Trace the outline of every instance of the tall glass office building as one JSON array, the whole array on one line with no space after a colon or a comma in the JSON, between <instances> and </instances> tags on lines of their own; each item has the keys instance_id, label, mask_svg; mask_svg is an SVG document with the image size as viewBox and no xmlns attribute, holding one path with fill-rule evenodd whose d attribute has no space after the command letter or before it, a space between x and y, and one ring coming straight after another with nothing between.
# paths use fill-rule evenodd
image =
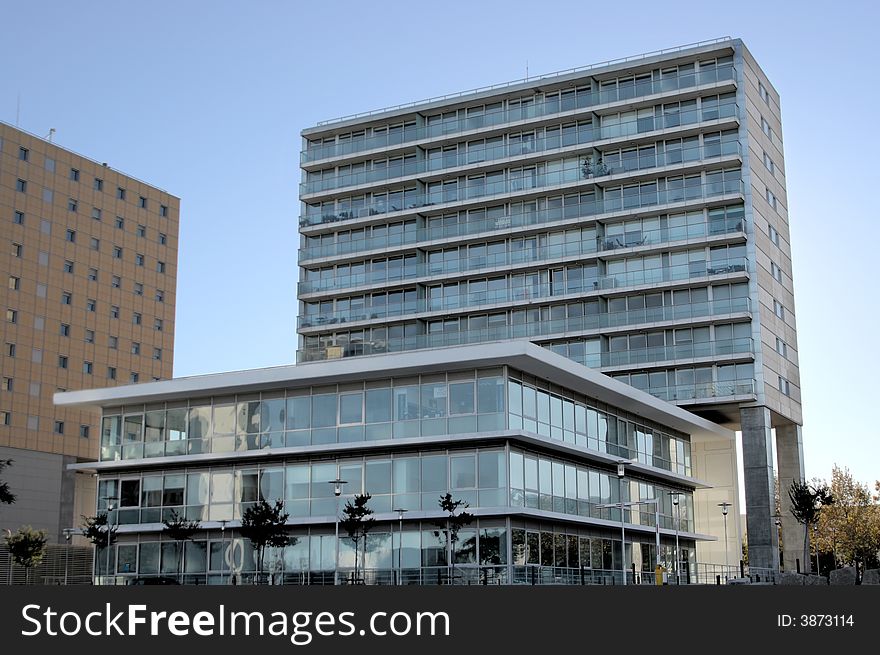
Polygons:
<instances>
[{"instance_id":1,"label":"tall glass office building","mask_svg":"<svg viewBox=\"0 0 880 655\"><path fill-rule=\"evenodd\" d=\"M523 338L720 424L742 430L750 563L778 568L771 427L775 431L781 489L803 476L799 374L779 95L741 41L727 38L324 122L303 131L299 302L300 363ZM737 502L732 449L712 456L717 502ZM792 569L802 536L782 494L785 561ZM724 542L704 546L707 560L740 560L739 528ZM712 510L712 534L722 535L722 513Z\"/></svg>"},{"instance_id":2,"label":"tall glass office building","mask_svg":"<svg viewBox=\"0 0 880 655\"><path fill-rule=\"evenodd\" d=\"M630 582L653 578L657 562L682 582L697 581L696 543L710 538L706 507L715 492L704 479L712 454L730 449L733 433L689 412L526 341L511 341L194 377L119 387L56 394L57 405L102 411L101 461L75 466L98 472L98 513L107 512L119 535L111 550L97 550L96 573L101 581L148 577L178 577L188 584L248 583L254 573L253 549L237 532L243 512L257 501L284 501L292 543L267 555L264 570L276 584L325 584L352 579L356 553L344 531L337 547L335 517L339 514L333 481L344 480L341 499L367 492L377 522L360 548L360 576L369 584L621 583L624 569ZM447 493L469 504L473 518L450 543L438 499ZM193 539L182 544L169 539L160 523L175 513L201 523ZM621 500L624 504L625 543L621 534Z\"/></svg>"}]
</instances>

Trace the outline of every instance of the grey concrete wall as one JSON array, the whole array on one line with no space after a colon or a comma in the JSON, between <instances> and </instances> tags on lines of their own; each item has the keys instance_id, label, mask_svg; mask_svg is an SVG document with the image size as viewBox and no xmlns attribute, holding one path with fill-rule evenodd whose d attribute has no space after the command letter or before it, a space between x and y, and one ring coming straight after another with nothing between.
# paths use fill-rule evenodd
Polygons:
<instances>
[{"instance_id":1,"label":"grey concrete wall","mask_svg":"<svg viewBox=\"0 0 880 655\"><path fill-rule=\"evenodd\" d=\"M801 571L807 572L811 570L809 556L805 561L803 552L804 538L804 526L797 522L790 510L791 504L788 492L794 480L804 481L803 443L801 426L793 424L776 427L776 447L778 463L780 498L780 509L783 544L783 566L786 571L797 571L797 560L800 560Z\"/></svg>"},{"instance_id":2,"label":"grey concrete wall","mask_svg":"<svg viewBox=\"0 0 880 655\"><path fill-rule=\"evenodd\" d=\"M770 411L767 407L743 407L740 412L741 420L743 460L746 505L749 566L778 570L778 536L775 521L775 481L774 477Z\"/></svg>"},{"instance_id":3,"label":"grey concrete wall","mask_svg":"<svg viewBox=\"0 0 880 655\"><path fill-rule=\"evenodd\" d=\"M50 543L58 543L62 528L70 527L73 520L73 485L64 481L74 474L64 471L65 461L73 459L60 455L0 446L0 460L12 459L14 464L3 471L3 478L17 498L13 505L0 505L0 530L7 529L14 531L24 524L47 531ZM67 512L63 516L62 509Z\"/></svg>"}]
</instances>

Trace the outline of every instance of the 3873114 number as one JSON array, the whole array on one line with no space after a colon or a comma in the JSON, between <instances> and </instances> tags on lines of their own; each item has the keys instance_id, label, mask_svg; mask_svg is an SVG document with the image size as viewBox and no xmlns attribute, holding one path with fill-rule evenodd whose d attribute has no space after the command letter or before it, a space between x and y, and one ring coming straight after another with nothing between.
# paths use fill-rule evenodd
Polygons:
<instances>
[{"instance_id":1,"label":"3873114 number","mask_svg":"<svg viewBox=\"0 0 880 655\"><path fill-rule=\"evenodd\" d=\"M801 627L852 627L854 623L853 615L841 614L837 615L831 614L801 614L798 622Z\"/></svg>"}]
</instances>

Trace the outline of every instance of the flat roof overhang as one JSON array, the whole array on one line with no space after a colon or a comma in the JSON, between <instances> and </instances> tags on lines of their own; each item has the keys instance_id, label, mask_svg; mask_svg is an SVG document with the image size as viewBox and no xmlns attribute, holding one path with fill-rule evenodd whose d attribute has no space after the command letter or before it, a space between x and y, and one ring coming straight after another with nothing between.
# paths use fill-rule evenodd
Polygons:
<instances>
[{"instance_id":1,"label":"flat roof overhang","mask_svg":"<svg viewBox=\"0 0 880 655\"><path fill-rule=\"evenodd\" d=\"M722 439L734 441L734 432L674 405L525 340L508 341L367 356L187 377L106 388L54 393L54 404L63 407L101 409L123 405L141 405L265 391L327 385L508 365L523 372L643 418L690 435L693 441Z\"/></svg>"}]
</instances>

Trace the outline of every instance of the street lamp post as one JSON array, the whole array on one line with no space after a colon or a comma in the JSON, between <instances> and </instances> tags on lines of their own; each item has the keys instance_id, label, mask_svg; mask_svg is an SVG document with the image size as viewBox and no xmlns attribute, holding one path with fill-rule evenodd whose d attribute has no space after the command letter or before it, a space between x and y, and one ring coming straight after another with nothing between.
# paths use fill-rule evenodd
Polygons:
<instances>
[{"instance_id":1,"label":"street lamp post","mask_svg":"<svg viewBox=\"0 0 880 655\"><path fill-rule=\"evenodd\" d=\"M619 462L617 466L618 488L618 493L620 504L621 536L621 547L622 555L621 559L622 573L622 584L626 587L627 581L627 577L625 551L625 538L624 501L622 493L622 483L625 473L625 462Z\"/></svg>"},{"instance_id":2,"label":"street lamp post","mask_svg":"<svg viewBox=\"0 0 880 655\"><path fill-rule=\"evenodd\" d=\"M398 586L402 585L402 549L403 545L402 540L402 525L404 513L408 511L408 509L402 508L397 508L392 511L398 512L399 524L399 537L398 560Z\"/></svg>"},{"instance_id":3,"label":"street lamp post","mask_svg":"<svg viewBox=\"0 0 880 655\"><path fill-rule=\"evenodd\" d=\"M726 501L722 502L717 505L722 508L722 512L724 521L724 541L725 563L725 581L729 576L729 549L728 544L727 521L727 515L732 504Z\"/></svg>"},{"instance_id":4,"label":"street lamp post","mask_svg":"<svg viewBox=\"0 0 880 655\"><path fill-rule=\"evenodd\" d=\"M680 569L679 540L680 518L680 502L679 497L682 492L669 492L675 509L675 563L674 561L675 567L676 585L680 585Z\"/></svg>"},{"instance_id":5,"label":"street lamp post","mask_svg":"<svg viewBox=\"0 0 880 655\"><path fill-rule=\"evenodd\" d=\"M814 547L816 554L816 575L820 575L819 562L819 553L817 540L818 530L818 524L814 523L813 526L813 537Z\"/></svg>"},{"instance_id":6,"label":"street lamp post","mask_svg":"<svg viewBox=\"0 0 880 655\"><path fill-rule=\"evenodd\" d=\"M653 504L655 507L655 566L660 567L660 536L659 513L659 506L660 502L659 498L652 498L643 500L604 504L597 505L596 507L602 509L620 507L622 513L625 507L635 507L640 505Z\"/></svg>"},{"instance_id":7,"label":"street lamp post","mask_svg":"<svg viewBox=\"0 0 880 655\"><path fill-rule=\"evenodd\" d=\"M112 536L112 529L111 518L114 506L113 501L108 504L107 533L107 541L106 546L107 550L106 559L106 573L109 578L110 575L110 560ZM117 511L117 520L118 518L118 509Z\"/></svg>"},{"instance_id":8,"label":"street lamp post","mask_svg":"<svg viewBox=\"0 0 880 655\"><path fill-rule=\"evenodd\" d=\"M334 485L335 507L335 556L334 579L334 586L339 584L339 525L339 500L342 493L342 486L348 482L340 479L337 475L337 478L327 483Z\"/></svg>"},{"instance_id":9,"label":"street lamp post","mask_svg":"<svg viewBox=\"0 0 880 655\"><path fill-rule=\"evenodd\" d=\"M221 536L221 574L222 574L224 565L229 565L229 569L231 572L231 557L228 557L225 542L225 531L227 520L220 520ZM229 576L226 576L228 584Z\"/></svg>"},{"instance_id":10,"label":"street lamp post","mask_svg":"<svg viewBox=\"0 0 880 655\"><path fill-rule=\"evenodd\" d=\"M67 586L68 584L69 558L70 541L72 534L77 531L73 528L64 528L63 533L65 540L66 544L65 557L65 562L64 585Z\"/></svg>"}]
</instances>

